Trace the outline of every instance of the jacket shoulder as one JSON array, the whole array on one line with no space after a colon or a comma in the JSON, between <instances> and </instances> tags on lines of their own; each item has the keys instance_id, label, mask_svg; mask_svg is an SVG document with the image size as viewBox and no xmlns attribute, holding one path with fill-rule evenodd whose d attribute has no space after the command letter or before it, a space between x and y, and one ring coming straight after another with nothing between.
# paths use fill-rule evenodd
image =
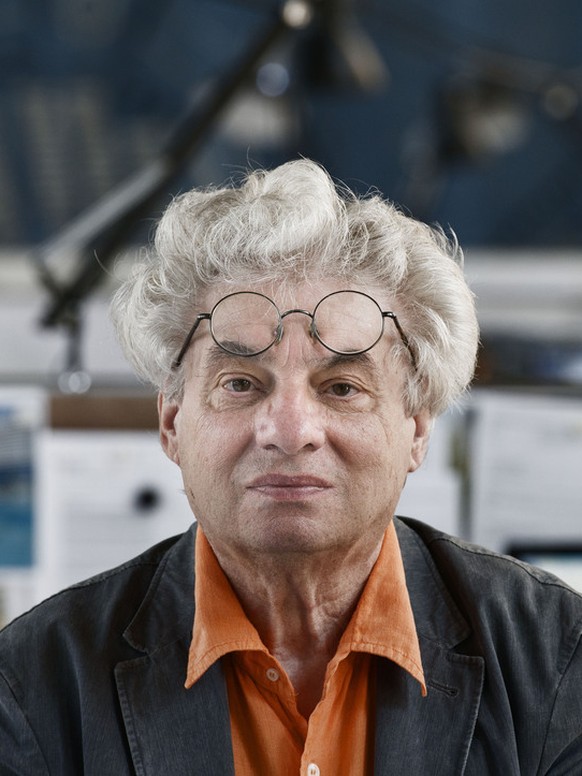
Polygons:
<instances>
[{"instance_id":1,"label":"jacket shoulder","mask_svg":"<svg viewBox=\"0 0 582 776\"><path fill-rule=\"evenodd\" d=\"M135 771L128 764L128 754L115 670L123 665L151 665L151 655L169 645L186 662L187 648L183 643L191 629L193 614L193 529L180 536L164 541L124 564L72 586L53 596L9 624L0 634L0 773L57 773L69 776L82 772L123 774Z\"/></svg>"},{"instance_id":2,"label":"jacket shoulder","mask_svg":"<svg viewBox=\"0 0 582 776\"><path fill-rule=\"evenodd\" d=\"M563 594L571 601L574 608L582 607L582 593L573 589L565 582L550 572L507 555L502 554L446 533L418 520L400 517L396 518L397 530L411 532L426 549L438 568L447 577L451 574L455 580L461 575L466 586L475 591L481 599L491 594L495 598L500 587L505 596L512 594L507 582L528 588L544 596L549 589L555 589L557 595ZM484 579L488 582L487 586L483 585Z\"/></svg>"},{"instance_id":3,"label":"jacket shoulder","mask_svg":"<svg viewBox=\"0 0 582 776\"><path fill-rule=\"evenodd\" d=\"M453 605L470 624L475 632L498 638L508 637L539 642L547 647L554 641L560 642L565 652L564 660L582 634L582 595L554 575L542 569L442 532L417 520L400 518L397 525L402 546L413 543L420 547L420 552L406 553L403 546L403 555L406 569L407 561L424 554L433 569L433 579Z\"/></svg>"},{"instance_id":4,"label":"jacket shoulder","mask_svg":"<svg viewBox=\"0 0 582 776\"><path fill-rule=\"evenodd\" d=\"M83 633L87 641L89 636L99 641L99 634L126 625L141 603L160 566L180 537L172 537L150 548L136 557L118 566L72 585L53 595L7 624L0 632L0 667L3 655L9 654L14 658L21 646L29 655L33 640L41 647L43 639L50 635L53 641L61 631L68 639L72 638L75 630Z\"/></svg>"}]
</instances>

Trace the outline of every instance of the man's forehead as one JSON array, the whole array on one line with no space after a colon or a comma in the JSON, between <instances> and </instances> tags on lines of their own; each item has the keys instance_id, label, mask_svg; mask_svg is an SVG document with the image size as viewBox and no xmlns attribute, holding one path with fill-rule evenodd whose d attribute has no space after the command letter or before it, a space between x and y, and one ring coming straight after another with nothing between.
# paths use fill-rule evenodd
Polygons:
<instances>
[{"instance_id":1,"label":"man's forehead","mask_svg":"<svg viewBox=\"0 0 582 776\"><path fill-rule=\"evenodd\" d=\"M219 282L207 288L199 298L197 306L198 312L210 312L214 305L227 295L243 291L250 291L263 294L269 297L281 311L292 308L299 308L312 310L319 301L325 296L336 291L345 290L353 290L363 292L373 297L383 309L391 309L391 305L388 295L379 286L364 282L356 282L343 278L318 278L300 281L291 281L286 278L276 281L255 282L251 280L243 282Z\"/></svg>"}]
</instances>

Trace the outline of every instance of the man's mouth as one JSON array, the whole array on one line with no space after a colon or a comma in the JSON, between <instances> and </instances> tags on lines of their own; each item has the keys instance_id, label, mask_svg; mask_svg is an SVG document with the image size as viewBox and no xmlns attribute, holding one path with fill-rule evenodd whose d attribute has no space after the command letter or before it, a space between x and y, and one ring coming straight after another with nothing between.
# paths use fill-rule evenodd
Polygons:
<instances>
[{"instance_id":1,"label":"man's mouth","mask_svg":"<svg viewBox=\"0 0 582 776\"><path fill-rule=\"evenodd\" d=\"M288 475L275 473L258 476L248 485L248 489L279 500L295 500L313 497L328 491L332 486L330 482L322 478L311 475Z\"/></svg>"}]
</instances>

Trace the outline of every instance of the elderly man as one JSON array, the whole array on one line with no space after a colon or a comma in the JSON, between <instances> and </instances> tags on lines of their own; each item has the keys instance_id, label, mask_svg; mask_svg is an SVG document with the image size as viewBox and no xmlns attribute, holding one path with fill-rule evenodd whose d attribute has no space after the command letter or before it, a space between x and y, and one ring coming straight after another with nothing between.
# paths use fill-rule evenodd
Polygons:
<instances>
[{"instance_id":1,"label":"elderly man","mask_svg":"<svg viewBox=\"0 0 582 776\"><path fill-rule=\"evenodd\" d=\"M63 592L8 627L0 637L0 773L26 775L233 774L237 776L399 774L403 775L582 774L582 599L552 576L393 515L407 477L423 463L434 418L461 394L472 377L478 336L472 296L462 278L460 250L439 231L416 222L376 195L360 198L337 188L319 166L301 159L269 172L254 172L237 187L185 193L171 204L158 227L154 251L119 292L112 308L121 341L138 373L159 388L160 433L164 451L180 468L196 526L120 567Z\"/></svg>"}]
</instances>

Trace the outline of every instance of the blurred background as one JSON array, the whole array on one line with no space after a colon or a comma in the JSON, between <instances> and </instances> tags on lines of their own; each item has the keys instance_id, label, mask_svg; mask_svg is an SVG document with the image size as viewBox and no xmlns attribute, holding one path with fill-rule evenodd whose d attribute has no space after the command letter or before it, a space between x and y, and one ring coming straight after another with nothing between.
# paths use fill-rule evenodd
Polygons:
<instances>
[{"instance_id":1,"label":"blurred background","mask_svg":"<svg viewBox=\"0 0 582 776\"><path fill-rule=\"evenodd\" d=\"M185 528L190 520L177 474L159 452L153 395L133 378L116 345L107 317L107 302L173 195L194 185L220 184L250 167L272 166L302 154L323 164L334 176L362 194L375 187L419 219L452 227L466 251L466 273L477 296L483 339L477 383L461 409L441 419L427 465L408 484L400 510L497 549L546 564L582 587L582 219L582 5L576 0L444 0L436 6L426 0L87 0L0 0L0 624L61 586L123 560L162 537Z\"/></svg>"}]
</instances>

